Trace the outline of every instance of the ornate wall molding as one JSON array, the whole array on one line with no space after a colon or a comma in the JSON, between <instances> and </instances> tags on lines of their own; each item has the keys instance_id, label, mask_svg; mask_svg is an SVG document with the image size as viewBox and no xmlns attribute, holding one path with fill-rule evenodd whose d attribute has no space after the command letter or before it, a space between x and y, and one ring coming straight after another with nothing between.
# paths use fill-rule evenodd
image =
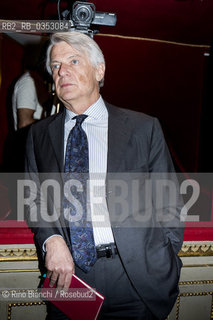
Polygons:
<instances>
[{"instance_id":1,"label":"ornate wall molding","mask_svg":"<svg viewBox=\"0 0 213 320\"><path fill-rule=\"evenodd\" d=\"M179 285L204 285L213 284L213 280L196 280L194 281L181 281L180 280Z\"/></svg>"},{"instance_id":2,"label":"ornate wall molding","mask_svg":"<svg viewBox=\"0 0 213 320\"><path fill-rule=\"evenodd\" d=\"M8 304L8 315L7 319L10 320L12 320L11 316L12 310L12 308L17 307L26 307L37 306L46 305L44 304L46 303L42 302L38 301L40 302L32 302L16 303Z\"/></svg>"},{"instance_id":3,"label":"ornate wall molding","mask_svg":"<svg viewBox=\"0 0 213 320\"><path fill-rule=\"evenodd\" d=\"M179 253L180 258L181 257L185 257L206 256L213 256L213 243L209 243L201 242L202 243L194 244L190 244L184 243Z\"/></svg>"},{"instance_id":4,"label":"ornate wall molding","mask_svg":"<svg viewBox=\"0 0 213 320\"><path fill-rule=\"evenodd\" d=\"M3 261L36 261L37 259L36 249L34 248L16 248L10 249L12 248L8 248L6 249L0 249L0 262Z\"/></svg>"},{"instance_id":5,"label":"ornate wall molding","mask_svg":"<svg viewBox=\"0 0 213 320\"><path fill-rule=\"evenodd\" d=\"M176 308L176 320L180 320L179 315L180 310L180 306L181 300L180 302L181 297L185 297L202 296L206 296L210 295L212 296L211 307L211 312L210 319L213 319L213 292L211 291L207 292L188 292L180 293L177 299Z\"/></svg>"},{"instance_id":6,"label":"ornate wall molding","mask_svg":"<svg viewBox=\"0 0 213 320\"><path fill-rule=\"evenodd\" d=\"M15 273L30 272L39 272L39 269L38 268L34 269L2 269L4 270L0 269L0 274L3 273Z\"/></svg>"},{"instance_id":7,"label":"ornate wall molding","mask_svg":"<svg viewBox=\"0 0 213 320\"><path fill-rule=\"evenodd\" d=\"M12 248L0 249L0 262L3 261L34 261L38 260L37 258L36 249L34 248L29 248L25 247L27 248ZM184 243L178 255L181 257L212 256L213 256L213 242L209 243L201 242L196 244L192 243Z\"/></svg>"}]
</instances>

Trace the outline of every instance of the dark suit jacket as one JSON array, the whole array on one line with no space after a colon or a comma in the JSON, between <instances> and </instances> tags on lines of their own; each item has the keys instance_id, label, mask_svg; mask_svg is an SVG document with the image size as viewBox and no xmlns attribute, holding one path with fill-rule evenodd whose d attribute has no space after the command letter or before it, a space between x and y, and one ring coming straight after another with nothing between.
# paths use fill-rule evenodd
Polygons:
<instances>
[{"instance_id":1,"label":"dark suit jacket","mask_svg":"<svg viewBox=\"0 0 213 320\"><path fill-rule=\"evenodd\" d=\"M139 294L150 309L159 319L164 319L172 309L178 293L178 281L182 264L177 254L182 245L183 229L179 221L179 217L181 202L180 200L174 205L168 203L163 209L164 219L157 219L156 214L160 209L151 200L154 210L145 218L149 206L145 205L146 199L141 196L146 191L145 179L152 177L155 181L154 172L161 173L168 179L173 171L173 166L158 120L147 115L129 110L118 108L106 103L109 114L108 131L108 162L107 171L114 174L107 178L107 199L114 237L118 248L119 254L129 278ZM40 173L52 173L63 172L64 158L64 125L65 111L32 125L27 142L27 152L26 167L32 178L39 183L42 179ZM53 234L61 234L70 248L69 235L66 228L60 226L67 226L62 214L57 222L49 223L41 221L37 222L29 222L33 215L28 215L28 220L34 234L35 243L40 251L45 240ZM132 187L132 182L137 177L139 181L138 190L142 193L139 197L138 204L134 206L135 200L131 199L138 193L133 190L127 198L127 203L131 202L126 211L125 215L120 217L117 207L113 205L114 197L113 192L113 178L117 180L117 175ZM166 218L171 215L170 219Z\"/></svg>"}]
</instances>

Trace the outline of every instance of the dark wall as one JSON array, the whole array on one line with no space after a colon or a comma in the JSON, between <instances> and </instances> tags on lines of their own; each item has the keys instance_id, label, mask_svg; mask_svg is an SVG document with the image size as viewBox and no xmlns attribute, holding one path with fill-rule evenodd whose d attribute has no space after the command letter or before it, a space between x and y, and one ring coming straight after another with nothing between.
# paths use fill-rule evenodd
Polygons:
<instances>
[{"instance_id":1,"label":"dark wall","mask_svg":"<svg viewBox=\"0 0 213 320\"><path fill-rule=\"evenodd\" d=\"M208 58L203 54L208 52L209 48L160 42L119 38L115 37L97 36L96 39L105 53L107 66L106 78L105 85L102 91L105 98L111 102L119 106L132 109L150 114L159 118L166 136L171 151L180 169L187 171L197 171L199 168L198 158L199 159L201 127L201 116L203 104L204 67Z\"/></svg>"},{"instance_id":2,"label":"dark wall","mask_svg":"<svg viewBox=\"0 0 213 320\"><path fill-rule=\"evenodd\" d=\"M4 144L9 131L10 131L12 126L11 111L11 94L14 82L21 73L22 69L21 63L23 55L23 47L15 41L10 38L4 34L0 34L0 49L1 53L0 58L1 83L0 94L0 99L1 103L0 108L0 164L2 161Z\"/></svg>"},{"instance_id":3,"label":"dark wall","mask_svg":"<svg viewBox=\"0 0 213 320\"><path fill-rule=\"evenodd\" d=\"M208 52L209 48L200 46L194 46L152 41L148 41L141 39L122 38L99 35L94 38L101 47L105 55L107 68L104 88L102 88L102 95L107 101L124 108L128 108L153 115L158 117L162 125L171 152L179 170L188 171L195 171L199 170L199 161L201 149L203 154L204 151L201 144L201 129L205 131L205 127L201 126L201 116L203 117L204 104L203 93L204 83L206 87L205 72L208 58L203 54ZM0 117L0 163L2 159L2 153L4 142L8 132L8 125L6 99L10 87L12 82L21 72L21 61L23 54L23 47L13 40L2 34L0 40L2 48L1 66L2 84L0 96L1 100Z\"/></svg>"}]
</instances>

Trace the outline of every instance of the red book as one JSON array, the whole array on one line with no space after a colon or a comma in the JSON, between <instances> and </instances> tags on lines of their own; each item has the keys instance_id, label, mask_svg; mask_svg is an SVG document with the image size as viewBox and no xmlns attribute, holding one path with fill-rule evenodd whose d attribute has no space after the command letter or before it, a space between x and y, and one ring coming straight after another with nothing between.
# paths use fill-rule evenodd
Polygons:
<instances>
[{"instance_id":1,"label":"red book","mask_svg":"<svg viewBox=\"0 0 213 320\"><path fill-rule=\"evenodd\" d=\"M99 313L104 300L104 297L87 284L74 274L73 274L69 290L65 292L56 289L56 284L53 289L49 287L49 278L45 278L41 292L42 298L49 301L55 305L59 309L68 317L72 320L93 320L97 319Z\"/></svg>"}]
</instances>

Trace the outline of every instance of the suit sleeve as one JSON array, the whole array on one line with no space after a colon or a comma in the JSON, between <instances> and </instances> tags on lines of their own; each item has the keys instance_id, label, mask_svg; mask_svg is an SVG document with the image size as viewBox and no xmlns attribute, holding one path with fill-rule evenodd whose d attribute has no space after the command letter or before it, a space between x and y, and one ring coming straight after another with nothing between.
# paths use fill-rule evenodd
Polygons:
<instances>
[{"instance_id":1,"label":"suit sleeve","mask_svg":"<svg viewBox=\"0 0 213 320\"><path fill-rule=\"evenodd\" d=\"M59 228L57 225L58 221L53 221L45 219L46 213L42 212L42 201L44 205L43 208L47 208L47 204L46 204L41 191L41 185L40 174L38 170L34 145L33 131L33 127L32 125L29 131L26 147L25 172L25 178L32 187L26 189L25 198L30 199L27 206L25 206L25 217L29 227L34 234L34 240L37 246L42 249L43 245L48 238L54 235L61 235Z\"/></svg>"},{"instance_id":2,"label":"suit sleeve","mask_svg":"<svg viewBox=\"0 0 213 320\"><path fill-rule=\"evenodd\" d=\"M149 159L149 169L153 182L154 188L154 197L155 217L157 225L161 225L166 241L170 241L174 251L178 253L182 246L184 229L184 225L180 218L180 213L183 206L183 202L180 193L180 188L168 148L160 125L158 120L154 117L151 139Z\"/></svg>"}]
</instances>

